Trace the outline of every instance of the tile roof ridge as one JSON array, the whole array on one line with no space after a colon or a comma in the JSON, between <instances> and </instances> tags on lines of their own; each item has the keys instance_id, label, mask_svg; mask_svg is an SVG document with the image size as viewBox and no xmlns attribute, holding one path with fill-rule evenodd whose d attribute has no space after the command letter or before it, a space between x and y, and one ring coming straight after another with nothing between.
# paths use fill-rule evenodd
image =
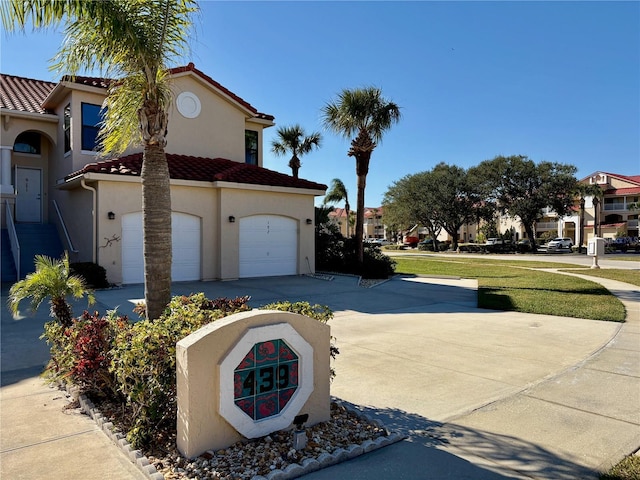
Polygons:
<instances>
[{"instance_id":1,"label":"tile roof ridge","mask_svg":"<svg viewBox=\"0 0 640 480\"><path fill-rule=\"evenodd\" d=\"M600 171L599 173L606 175L615 177L634 182L640 184L640 175L634 175L632 176L615 173Z\"/></svg>"},{"instance_id":2,"label":"tile roof ridge","mask_svg":"<svg viewBox=\"0 0 640 480\"><path fill-rule=\"evenodd\" d=\"M58 82L46 80L43 80L30 77L26 77L21 75L17 75L5 73L0 73L0 76L4 77L8 77L16 79L32 81L32 82L45 83L56 85Z\"/></svg>"},{"instance_id":3,"label":"tile roof ridge","mask_svg":"<svg viewBox=\"0 0 640 480\"><path fill-rule=\"evenodd\" d=\"M273 115L259 112L255 107L238 95L227 88L207 74L197 68L193 62L189 62L189 65L175 67L168 69L170 74L174 74L188 72L192 72L239 103L249 110L255 115L260 118L271 120L275 118Z\"/></svg>"}]
</instances>

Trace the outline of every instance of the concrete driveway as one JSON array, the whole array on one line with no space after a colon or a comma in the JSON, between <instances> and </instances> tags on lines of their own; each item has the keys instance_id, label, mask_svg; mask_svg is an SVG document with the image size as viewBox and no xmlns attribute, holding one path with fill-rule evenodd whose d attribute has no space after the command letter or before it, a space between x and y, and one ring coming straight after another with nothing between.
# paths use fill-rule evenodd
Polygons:
<instances>
[{"instance_id":1,"label":"concrete driveway","mask_svg":"<svg viewBox=\"0 0 640 480\"><path fill-rule=\"evenodd\" d=\"M562 479L597 478L596 473L640 447L640 306L637 289L626 284L615 285L626 294L626 306L631 315L627 324L477 309L475 280L398 277L372 288L359 287L356 277L336 276L330 281L305 276L216 282L174 283L173 294L186 294L203 291L209 298L249 295L254 308L276 300L303 300L330 306L336 314L330 324L340 352L334 366L337 373L331 394L355 405L393 429L407 435L407 440L305 477L310 480L391 478L398 479L483 479L528 478ZM46 347L37 339L43 322L21 322L32 327L20 329L3 312L2 361L3 386L32 377L47 356ZM126 314L143 295L142 285L96 292L99 311L117 307Z\"/></svg>"}]
</instances>

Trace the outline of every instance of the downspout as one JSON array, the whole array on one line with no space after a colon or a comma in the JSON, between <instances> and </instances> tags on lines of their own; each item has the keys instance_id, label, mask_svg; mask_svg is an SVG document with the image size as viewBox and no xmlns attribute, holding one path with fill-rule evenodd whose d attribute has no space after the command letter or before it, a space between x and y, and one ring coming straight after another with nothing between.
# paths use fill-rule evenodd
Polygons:
<instances>
[{"instance_id":1,"label":"downspout","mask_svg":"<svg viewBox=\"0 0 640 480\"><path fill-rule=\"evenodd\" d=\"M92 255L92 261L94 264L97 263L96 242L97 230L96 207L97 209L97 193L95 188L86 185L84 177L81 180L81 185L83 188L92 192Z\"/></svg>"}]
</instances>

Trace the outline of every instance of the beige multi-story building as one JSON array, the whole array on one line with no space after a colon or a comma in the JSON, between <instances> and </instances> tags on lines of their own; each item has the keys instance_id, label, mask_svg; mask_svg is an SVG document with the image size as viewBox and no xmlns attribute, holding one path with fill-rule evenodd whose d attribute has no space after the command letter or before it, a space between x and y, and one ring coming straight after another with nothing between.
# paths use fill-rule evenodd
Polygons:
<instances>
[{"instance_id":1,"label":"beige multi-story building","mask_svg":"<svg viewBox=\"0 0 640 480\"><path fill-rule=\"evenodd\" d=\"M203 280L312 273L314 269L314 198L325 193L325 185L263 168L263 131L275 125L273 116L263 113L191 64L170 70L173 101L170 107L166 152L170 175L173 243L172 280ZM19 272L33 262L33 258L19 258L14 254L24 225L54 225L72 261L93 262L104 267L111 283L141 283L143 278L141 180L142 148L134 147L122 156L104 158L98 153L96 139L109 80L80 76L55 83L2 74L1 81L0 123L2 127L0 168L3 238L2 249L11 248ZM22 248L19 253L24 257L28 249ZM11 240L4 241L10 229Z\"/></svg>"},{"instance_id":2,"label":"beige multi-story building","mask_svg":"<svg viewBox=\"0 0 640 480\"><path fill-rule=\"evenodd\" d=\"M586 198L585 211L585 238L592 238L597 231L598 236L605 238L628 237L639 237L638 218L640 211L640 175L628 176L598 171L581 180L581 182L600 186L604 192L602 200L594 205L593 197Z\"/></svg>"},{"instance_id":3,"label":"beige multi-story building","mask_svg":"<svg viewBox=\"0 0 640 480\"><path fill-rule=\"evenodd\" d=\"M598 171L580 180L581 183L600 186L603 192L603 197L595 202L593 196L585 196L584 226L584 242L597 235L606 239L613 239L621 236L634 238L638 236L638 215L640 211L640 175L629 176ZM574 245L578 245L580 240L580 210L579 199L577 198L570 214L562 216L558 214L550 208L543 209L543 218L535 224L536 238L548 231L555 231L559 237L568 237L572 239ZM508 232L512 227L515 234L514 241L527 236L518 220L504 216L498 220L499 232Z\"/></svg>"},{"instance_id":4,"label":"beige multi-story building","mask_svg":"<svg viewBox=\"0 0 640 480\"><path fill-rule=\"evenodd\" d=\"M387 230L383 220L383 207L375 207L377 208L366 207L364 214L363 235L364 239L387 239ZM351 218L347 220L346 209L337 207L329 214L329 219L338 226L342 235L346 237L354 235L355 231L355 221L356 211L352 209L349 213Z\"/></svg>"},{"instance_id":5,"label":"beige multi-story building","mask_svg":"<svg viewBox=\"0 0 640 480\"><path fill-rule=\"evenodd\" d=\"M580 180L580 182L600 186L604 194L601 200L594 202L593 196L586 196L585 201L584 224L584 242L597 235L606 239L613 239L620 236L634 238L639 237L638 218L640 211L640 175L630 176L599 171ZM540 238L545 232L554 232L557 236L571 238L574 245L578 245L580 241L580 203L577 197L576 202L568 215L558 215L552 208L543 208L543 216L535 225L536 238ZM500 234L513 233L513 241L525 239L527 235L519 219L506 214L498 217L496 221L496 228ZM458 235L458 242L472 242L477 238L478 226L469 224L462 227ZM438 238L439 241L451 241L451 236L442 230ZM426 229L419 229L421 236L426 235Z\"/></svg>"}]
</instances>

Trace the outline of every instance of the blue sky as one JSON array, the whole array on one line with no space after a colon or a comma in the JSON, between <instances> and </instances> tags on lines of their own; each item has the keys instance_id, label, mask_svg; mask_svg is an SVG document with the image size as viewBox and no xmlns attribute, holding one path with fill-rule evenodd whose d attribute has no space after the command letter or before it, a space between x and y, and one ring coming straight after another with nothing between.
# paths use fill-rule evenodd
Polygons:
<instances>
[{"instance_id":1,"label":"blue sky","mask_svg":"<svg viewBox=\"0 0 640 480\"><path fill-rule=\"evenodd\" d=\"M526 155L535 161L551 161L576 165L579 179L599 169L625 175L640 175L640 2L392 2L231 2L203 1L191 45L191 56L185 59L264 112L274 115L277 126L266 131L264 167L290 174L287 157L274 157L269 148L278 126L300 123L308 132L320 131L324 138L322 148L302 158L301 177L327 184L337 176L347 185L352 205L356 198L355 161L347 155L350 142L322 129L321 108L343 89L375 85L402 108L402 120L390 130L373 154L367 182L366 206L378 207L388 186L405 175L428 170L441 161L467 168L498 155ZM54 32L7 35L1 32L1 72L52 81L59 80L46 67L63 38Z\"/></svg>"}]
</instances>

